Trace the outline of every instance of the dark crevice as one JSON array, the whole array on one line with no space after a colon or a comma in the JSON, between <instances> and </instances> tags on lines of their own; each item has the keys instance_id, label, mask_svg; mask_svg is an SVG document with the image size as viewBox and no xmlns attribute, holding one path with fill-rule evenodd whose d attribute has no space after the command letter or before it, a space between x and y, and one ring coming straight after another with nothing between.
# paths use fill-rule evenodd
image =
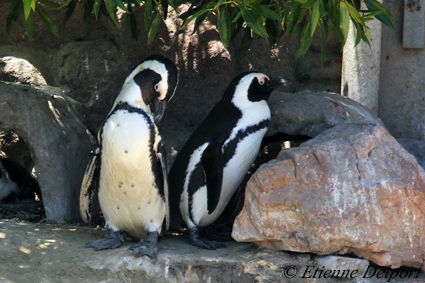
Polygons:
<instances>
[{"instance_id":1,"label":"dark crevice","mask_svg":"<svg viewBox=\"0 0 425 283\"><path fill-rule=\"evenodd\" d=\"M38 222L45 218L45 214L40 187L36 179L31 173L35 175L33 171L34 163L31 157L30 151L28 146L23 139L19 137L17 133L16 132L0 130L0 169L1 173L0 182L0 218L7 219L15 219ZM5 184L12 184L16 191L10 192L10 185Z\"/></svg>"}]
</instances>

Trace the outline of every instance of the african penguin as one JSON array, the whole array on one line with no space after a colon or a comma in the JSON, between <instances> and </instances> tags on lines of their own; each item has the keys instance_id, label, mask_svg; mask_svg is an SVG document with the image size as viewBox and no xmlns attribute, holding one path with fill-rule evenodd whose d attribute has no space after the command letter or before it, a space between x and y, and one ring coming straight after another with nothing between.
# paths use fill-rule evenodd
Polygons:
<instances>
[{"instance_id":1,"label":"african penguin","mask_svg":"<svg viewBox=\"0 0 425 283\"><path fill-rule=\"evenodd\" d=\"M18 163L8 158L0 158L0 202L11 202L17 200L30 199L35 200L35 193L41 201L41 191L38 183L25 168Z\"/></svg>"},{"instance_id":2,"label":"african penguin","mask_svg":"<svg viewBox=\"0 0 425 283\"><path fill-rule=\"evenodd\" d=\"M97 250L108 249L113 249L121 245L122 238L120 232L124 231L136 239L141 239L137 245L131 247L137 257L144 255L154 258L157 252L156 244L160 233L166 212L167 173L165 159L165 150L156 125L162 117L167 103L173 97L178 81L178 74L176 66L169 60L161 56L155 55L147 58L126 78L121 91L115 101L112 109L98 132L98 146L92 150L92 158L87 167L83 181L80 196L80 212L84 221L89 222L102 211L105 221L105 227L108 231L108 238L88 243L85 247Z\"/></svg>"},{"instance_id":3,"label":"african penguin","mask_svg":"<svg viewBox=\"0 0 425 283\"><path fill-rule=\"evenodd\" d=\"M214 107L205 119L188 140L176 157L169 172L169 197L170 221L171 229L181 228L184 221L189 230L190 240L193 245L203 248L210 249L225 247L221 242L200 239L198 227L203 227L213 223L221 214L250 167L258 153L262 139L268 128L270 120L270 111L266 101L274 89L288 82L282 79L272 79L262 73L248 72L239 75L230 83L222 98Z\"/></svg>"}]
</instances>

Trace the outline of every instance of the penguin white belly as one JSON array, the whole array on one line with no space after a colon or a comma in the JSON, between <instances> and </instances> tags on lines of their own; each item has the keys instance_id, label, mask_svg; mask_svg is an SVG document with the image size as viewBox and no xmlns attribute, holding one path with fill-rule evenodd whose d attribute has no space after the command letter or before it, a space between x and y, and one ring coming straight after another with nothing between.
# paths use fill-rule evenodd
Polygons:
<instances>
[{"instance_id":1,"label":"penguin white belly","mask_svg":"<svg viewBox=\"0 0 425 283\"><path fill-rule=\"evenodd\" d=\"M202 206L198 206L198 209L204 208L201 214L198 210L195 215L202 215L199 219L199 226L206 226L214 222L221 214L225 208L228 202L242 181L257 155L260 147L262 139L268 128L264 128L253 133L246 137L238 143L234 154L224 168L222 188L218 205L214 211L208 215L206 197L206 187L198 191L194 196L194 204L197 197L200 201L203 197L205 200ZM197 193L200 196L196 196Z\"/></svg>"},{"instance_id":2,"label":"penguin white belly","mask_svg":"<svg viewBox=\"0 0 425 283\"><path fill-rule=\"evenodd\" d=\"M118 111L108 119L103 128L102 143L102 155L99 190L99 202L106 221L106 227L110 228L115 231L122 230L127 232L132 236L138 239L144 238L147 231L160 231L165 214L165 203L155 187L155 177L152 171L151 156L149 145L151 135L148 123L142 115L135 113L129 113L125 111Z\"/></svg>"}]
</instances>

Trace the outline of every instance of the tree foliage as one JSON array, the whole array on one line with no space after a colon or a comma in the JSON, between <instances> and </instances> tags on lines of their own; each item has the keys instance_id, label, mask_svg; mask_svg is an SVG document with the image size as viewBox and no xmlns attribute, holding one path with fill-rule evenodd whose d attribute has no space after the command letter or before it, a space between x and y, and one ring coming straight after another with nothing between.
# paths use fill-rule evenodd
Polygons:
<instances>
[{"instance_id":1,"label":"tree foliage","mask_svg":"<svg viewBox=\"0 0 425 283\"><path fill-rule=\"evenodd\" d=\"M346 43L350 21L356 29L356 46L361 40L368 44L371 37L367 23L375 18L388 27L394 29L390 20L392 16L386 7L376 0L228 0L207 1L203 0L101 0L68 0L60 4L47 0L11 0L5 27L5 34L9 33L12 27L23 13L23 22L28 39L32 45L34 38L34 14L41 18L48 29L56 36L60 36L57 26L50 16L47 10L66 10L63 21L65 25L78 5L84 5L84 20L89 26L93 19L98 19L101 14L107 17L119 28L117 12L120 8L125 14L126 24L133 37L137 39L137 19L134 12L136 6L144 5L144 25L148 34L147 43L151 44L157 32L159 26L167 17L167 11L169 5L176 10L179 5L190 4L189 9L180 16L186 26L193 20L195 33L207 16L211 14L217 17L217 26L221 40L226 47L241 33L241 40L237 53L241 54L247 50L255 37L261 37L268 41L270 47L274 47L285 34L289 37L295 33L299 38L299 45L296 52L296 58L303 56L311 45L313 35L317 32L321 32L322 44L322 57L324 52L329 29L336 33L340 40L342 47Z\"/></svg>"}]
</instances>

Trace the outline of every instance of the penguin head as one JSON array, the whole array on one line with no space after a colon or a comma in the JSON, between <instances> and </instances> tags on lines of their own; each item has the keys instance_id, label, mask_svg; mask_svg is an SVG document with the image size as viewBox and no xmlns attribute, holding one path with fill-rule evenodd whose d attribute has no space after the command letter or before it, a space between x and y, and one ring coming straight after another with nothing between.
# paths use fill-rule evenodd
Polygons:
<instances>
[{"instance_id":1,"label":"penguin head","mask_svg":"<svg viewBox=\"0 0 425 283\"><path fill-rule=\"evenodd\" d=\"M287 85L291 82L285 79L279 78L272 78L262 73L255 72L250 72L240 73L230 84L226 91L227 95L232 101L236 105L241 106L245 104L249 104L262 101L266 102L273 90L281 86Z\"/></svg>"},{"instance_id":2,"label":"penguin head","mask_svg":"<svg viewBox=\"0 0 425 283\"><path fill-rule=\"evenodd\" d=\"M115 103L116 104L119 102L124 101L135 107L141 108L154 116L155 123L159 123L165 111L167 102L170 101L174 94L178 83L178 72L176 66L168 59L159 55L154 55L147 58L133 70L131 74L126 79L122 90Z\"/></svg>"}]
</instances>

